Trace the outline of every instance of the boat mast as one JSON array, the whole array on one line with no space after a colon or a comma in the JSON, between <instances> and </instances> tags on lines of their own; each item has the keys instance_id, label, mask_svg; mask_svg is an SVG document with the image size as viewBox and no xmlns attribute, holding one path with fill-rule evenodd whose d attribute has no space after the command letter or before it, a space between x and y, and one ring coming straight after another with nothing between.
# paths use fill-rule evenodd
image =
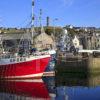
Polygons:
<instances>
[{"instance_id":1,"label":"boat mast","mask_svg":"<svg viewBox=\"0 0 100 100\"><path fill-rule=\"evenodd\" d=\"M31 42L33 46L33 40L34 28L34 0L32 0L32 18L31 29L31 33L32 31L31 35L32 37L31 38Z\"/></svg>"},{"instance_id":2,"label":"boat mast","mask_svg":"<svg viewBox=\"0 0 100 100\"><path fill-rule=\"evenodd\" d=\"M39 18L40 24L40 28L42 28L42 22L41 24L42 16L42 9L40 9L40 14Z\"/></svg>"}]
</instances>

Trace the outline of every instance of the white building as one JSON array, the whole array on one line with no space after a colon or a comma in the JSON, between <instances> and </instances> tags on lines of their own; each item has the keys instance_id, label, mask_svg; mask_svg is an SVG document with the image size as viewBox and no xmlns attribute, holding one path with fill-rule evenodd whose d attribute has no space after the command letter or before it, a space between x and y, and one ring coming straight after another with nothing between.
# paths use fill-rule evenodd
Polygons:
<instances>
[{"instance_id":1,"label":"white building","mask_svg":"<svg viewBox=\"0 0 100 100\"><path fill-rule=\"evenodd\" d=\"M79 38L75 35L74 39L72 41L75 48L75 49L79 49L77 50L82 49L83 49L83 47L80 43L80 42Z\"/></svg>"},{"instance_id":2,"label":"white building","mask_svg":"<svg viewBox=\"0 0 100 100\"><path fill-rule=\"evenodd\" d=\"M72 41L73 41L73 44L75 48L79 48L80 42L78 38L77 37L76 35Z\"/></svg>"}]
</instances>

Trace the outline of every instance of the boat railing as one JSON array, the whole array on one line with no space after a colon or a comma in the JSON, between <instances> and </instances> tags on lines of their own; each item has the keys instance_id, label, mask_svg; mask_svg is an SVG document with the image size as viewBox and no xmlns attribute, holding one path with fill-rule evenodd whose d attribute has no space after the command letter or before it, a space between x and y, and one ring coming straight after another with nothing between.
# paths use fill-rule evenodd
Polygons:
<instances>
[{"instance_id":1,"label":"boat railing","mask_svg":"<svg viewBox=\"0 0 100 100\"><path fill-rule=\"evenodd\" d=\"M42 51L40 52L36 52L31 55L27 54L29 55L18 55L17 53L13 54L9 53L11 54L7 53L4 53L0 55L0 61L2 62L6 62L7 61L12 63L15 62L22 62L26 61L27 57L29 58L32 57L37 57L45 55L48 55L50 53L47 51Z\"/></svg>"},{"instance_id":2,"label":"boat railing","mask_svg":"<svg viewBox=\"0 0 100 100\"><path fill-rule=\"evenodd\" d=\"M50 53L47 51L40 51L42 52L37 52L33 53L33 56L39 56L44 55L48 55Z\"/></svg>"},{"instance_id":3,"label":"boat railing","mask_svg":"<svg viewBox=\"0 0 100 100\"><path fill-rule=\"evenodd\" d=\"M19 62L26 61L26 56L21 56L14 54L16 55L8 54L1 54L0 57L1 62L2 60L6 60L4 61L9 60L11 62Z\"/></svg>"},{"instance_id":4,"label":"boat railing","mask_svg":"<svg viewBox=\"0 0 100 100\"><path fill-rule=\"evenodd\" d=\"M19 57L15 58L11 58L10 61L11 62L21 62L26 61L26 58L24 57Z\"/></svg>"}]
</instances>

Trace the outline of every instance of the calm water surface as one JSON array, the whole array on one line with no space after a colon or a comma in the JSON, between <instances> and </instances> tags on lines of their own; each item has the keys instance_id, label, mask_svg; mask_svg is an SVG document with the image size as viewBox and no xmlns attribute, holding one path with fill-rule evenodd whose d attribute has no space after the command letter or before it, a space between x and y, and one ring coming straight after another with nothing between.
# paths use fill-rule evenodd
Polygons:
<instances>
[{"instance_id":1,"label":"calm water surface","mask_svg":"<svg viewBox=\"0 0 100 100\"><path fill-rule=\"evenodd\" d=\"M79 78L71 78L58 76L57 75L54 77L45 77L41 79L23 80L12 80L0 81L0 100L100 100L100 95L99 76L97 76L89 78L85 79L87 78L77 79Z\"/></svg>"}]
</instances>

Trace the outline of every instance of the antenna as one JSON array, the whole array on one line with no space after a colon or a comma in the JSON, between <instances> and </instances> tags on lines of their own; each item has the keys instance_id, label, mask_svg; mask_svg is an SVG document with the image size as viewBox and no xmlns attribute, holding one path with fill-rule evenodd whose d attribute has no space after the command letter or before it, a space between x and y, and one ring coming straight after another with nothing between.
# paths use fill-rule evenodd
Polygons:
<instances>
[{"instance_id":1,"label":"antenna","mask_svg":"<svg viewBox=\"0 0 100 100\"><path fill-rule=\"evenodd\" d=\"M32 37L31 42L33 45L33 40L34 28L33 30L34 26L34 0L32 0L32 20L31 27L32 35L31 33Z\"/></svg>"}]
</instances>

